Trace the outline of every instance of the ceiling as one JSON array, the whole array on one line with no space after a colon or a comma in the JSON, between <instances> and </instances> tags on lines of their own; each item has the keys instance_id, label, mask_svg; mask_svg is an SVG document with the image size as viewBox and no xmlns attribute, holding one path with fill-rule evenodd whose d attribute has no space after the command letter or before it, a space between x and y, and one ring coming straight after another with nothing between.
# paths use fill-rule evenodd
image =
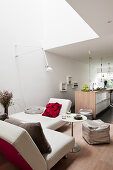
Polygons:
<instances>
[{"instance_id":1,"label":"ceiling","mask_svg":"<svg viewBox=\"0 0 113 170\"><path fill-rule=\"evenodd\" d=\"M94 0L96 1L90 0L84 0L86 1L80 0L66 0L71 6L87 23L99 36L99 38L71 44L47 50L49 52L51 52L62 56L74 58L80 61L85 62L88 57L89 54L88 53L89 49L91 51L91 55L93 58L104 57L102 58L108 57L113 58L113 4L113 0ZM112 21L111 23L106 23L110 21Z\"/></svg>"}]
</instances>

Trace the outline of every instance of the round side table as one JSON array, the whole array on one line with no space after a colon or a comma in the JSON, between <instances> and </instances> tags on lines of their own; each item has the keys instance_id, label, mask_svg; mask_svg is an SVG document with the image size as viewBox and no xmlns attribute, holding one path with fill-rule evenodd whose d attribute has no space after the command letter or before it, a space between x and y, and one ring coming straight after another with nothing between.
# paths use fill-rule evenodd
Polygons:
<instances>
[{"instance_id":1,"label":"round side table","mask_svg":"<svg viewBox=\"0 0 113 170\"><path fill-rule=\"evenodd\" d=\"M81 122L87 120L87 117L83 115L82 116L81 114L82 118L83 119L79 120L74 119L74 116L77 114L73 113L72 114L68 114L64 115L66 116L65 120L63 117L62 120L70 123L71 123L71 135L73 138L73 123ZM80 151L80 146L77 144L75 144L74 149L73 147L72 152L75 152L73 153Z\"/></svg>"}]
</instances>

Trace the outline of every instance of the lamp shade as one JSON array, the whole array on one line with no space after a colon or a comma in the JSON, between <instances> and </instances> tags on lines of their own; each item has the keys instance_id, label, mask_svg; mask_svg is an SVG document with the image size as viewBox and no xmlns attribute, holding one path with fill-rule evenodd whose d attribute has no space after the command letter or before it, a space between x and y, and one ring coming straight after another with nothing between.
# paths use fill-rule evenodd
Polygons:
<instances>
[{"instance_id":1,"label":"lamp shade","mask_svg":"<svg viewBox=\"0 0 113 170\"><path fill-rule=\"evenodd\" d=\"M46 66L46 71L49 72L53 70L53 68L49 66Z\"/></svg>"}]
</instances>

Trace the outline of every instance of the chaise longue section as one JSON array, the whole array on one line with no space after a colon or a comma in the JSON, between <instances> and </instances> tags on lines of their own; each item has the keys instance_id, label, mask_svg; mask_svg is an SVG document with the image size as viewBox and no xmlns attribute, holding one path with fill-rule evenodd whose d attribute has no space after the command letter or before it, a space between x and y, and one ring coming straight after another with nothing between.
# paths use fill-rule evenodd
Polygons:
<instances>
[{"instance_id":1,"label":"chaise longue section","mask_svg":"<svg viewBox=\"0 0 113 170\"><path fill-rule=\"evenodd\" d=\"M0 152L2 152L5 158L9 160L11 162L18 167L23 170L27 169L28 170L48 170L54 166L57 162L71 150L74 146L75 141L73 140L75 139L70 136L68 136L59 132L54 131L49 129L44 129L44 133L50 145L51 145L52 151L51 153L43 155L41 153L26 130L20 127L11 124L6 122L0 121Z\"/></svg>"},{"instance_id":2,"label":"chaise longue section","mask_svg":"<svg viewBox=\"0 0 113 170\"><path fill-rule=\"evenodd\" d=\"M61 110L60 111L59 116L55 117L57 118L52 118L44 116L41 115L43 114L27 114L23 112L12 114L8 116L11 118L13 118L21 121L28 122L40 122L43 128L48 128L54 130L58 129L59 128L65 124L66 124L66 122L61 120L63 119L61 118L63 114L66 114L66 112L70 111L71 106L72 102L70 100L66 99L50 98L49 103L57 103L55 102L62 104Z\"/></svg>"}]
</instances>

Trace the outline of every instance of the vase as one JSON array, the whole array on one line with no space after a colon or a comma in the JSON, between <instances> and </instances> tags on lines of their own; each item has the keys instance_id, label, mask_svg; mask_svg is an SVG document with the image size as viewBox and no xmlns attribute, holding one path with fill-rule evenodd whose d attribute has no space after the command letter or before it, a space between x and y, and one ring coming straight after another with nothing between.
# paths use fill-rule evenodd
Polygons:
<instances>
[{"instance_id":1,"label":"vase","mask_svg":"<svg viewBox=\"0 0 113 170\"><path fill-rule=\"evenodd\" d=\"M8 107L5 107L4 109L4 113L6 113L8 117Z\"/></svg>"}]
</instances>

